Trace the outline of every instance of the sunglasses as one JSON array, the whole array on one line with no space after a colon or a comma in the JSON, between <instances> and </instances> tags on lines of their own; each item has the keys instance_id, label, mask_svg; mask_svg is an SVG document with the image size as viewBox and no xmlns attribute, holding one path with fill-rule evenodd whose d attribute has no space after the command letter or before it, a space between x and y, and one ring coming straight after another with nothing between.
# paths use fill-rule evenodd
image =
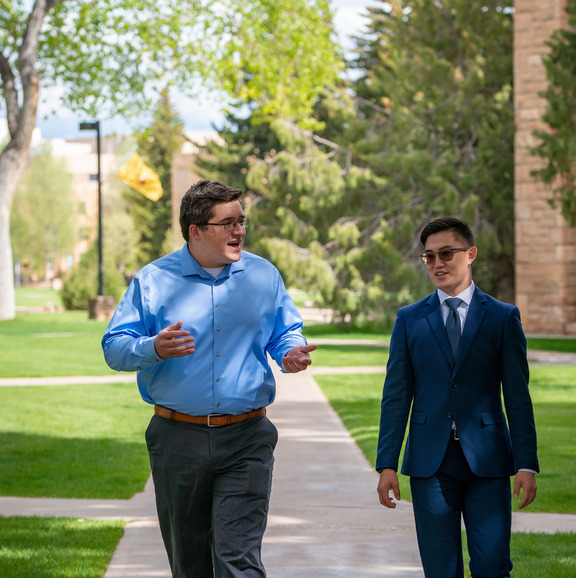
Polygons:
<instances>
[{"instance_id":1,"label":"sunglasses","mask_svg":"<svg viewBox=\"0 0 576 578\"><path fill-rule=\"evenodd\" d=\"M466 251L470 249L470 247L466 248L446 248L441 250L437 252L428 251L421 254L420 257L426 265L431 265L435 264L437 255L440 259L444 263L451 261L454 257L454 253L458 251Z\"/></svg>"}]
</instances>

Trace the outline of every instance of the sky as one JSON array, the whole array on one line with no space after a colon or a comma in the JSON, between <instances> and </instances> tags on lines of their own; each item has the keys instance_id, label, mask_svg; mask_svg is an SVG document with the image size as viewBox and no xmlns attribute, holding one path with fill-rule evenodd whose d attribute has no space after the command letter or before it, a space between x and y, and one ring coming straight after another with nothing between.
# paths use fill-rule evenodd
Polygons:
<instances>
[{"instance_id":1,"label":"sky","mask_svg":"<svg viewBox=\"0 0 576 578\"><path fill-rule=\"evenodd\" d=\"M57 93L44 89L41 95L43 102L39 105L38 118L36 125L40 129L43 138L76 138L86 136L87 133L81 133L78 128L80 122L94 120L65 109L59 105ZM218 125L224 117L212 95L206 94L193 100L188 99L179 94L173 94L172 102L184 124L185 131L212 131L214 124ZM334 24L345 52L351 50L353 46L351 36L360 34L366 23L366 6L383 6L380 0L332 0L331 4L335 13ZM146 125L148 121L142 119L127 121L119 117L111 119L100 119L101 131L102 135L113 134L128 134ZM54 110L58 111L56 115L50 114Z\"/></svg>"}]
</instances>

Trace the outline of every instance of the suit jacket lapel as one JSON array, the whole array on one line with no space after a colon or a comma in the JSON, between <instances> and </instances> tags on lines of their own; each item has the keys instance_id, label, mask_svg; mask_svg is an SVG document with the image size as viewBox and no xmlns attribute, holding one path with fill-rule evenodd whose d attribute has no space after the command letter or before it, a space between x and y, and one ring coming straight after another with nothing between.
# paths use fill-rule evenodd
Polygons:
<instances>
[{"instance_id":1,"label":"suit jacket lapel","mask_svg":"<svg viewBox=\"0 0 576 578\"><path fill-rule=\"evenodd\" d=\"M429 325L442 352L450 366L454 366L454 362L450 345L441 311L440 301L437 292L435 292L429 296L427 304L428 308L426 314Z\"/></svg>"},{"instance_id":2,"label":"suit jacket lapel","mask_svg":"<svg viewBox=\"0 0 576 578\"><path fill-rule=\"evenodd\" d=\"M486 298L483 292L476 286L470 305L463 331L459 347L458 357L455 371L457 371L468 352L478 332L486 313Z\"/></svg>"}]
</instances>

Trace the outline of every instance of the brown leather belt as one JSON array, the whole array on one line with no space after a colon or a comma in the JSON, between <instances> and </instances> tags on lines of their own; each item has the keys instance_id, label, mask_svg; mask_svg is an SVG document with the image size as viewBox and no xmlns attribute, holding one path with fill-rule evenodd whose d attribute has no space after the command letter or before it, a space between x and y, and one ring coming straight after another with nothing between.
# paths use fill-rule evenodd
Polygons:
<instances>
[{"instance_id":1,"label":"brown leather belt","mask_svg":"<svg viewBox=\"0 0 576 578\"><path fill-rule=\"evenodd\" d=\"M236 415L218 414L213 414L205 416L195 416L181 413L159 405L155 405L155 414L161 417L172 420L177 421L196 424L211 427L219 427L228 425L259 417L266 415L266 408L263 407L246 413Z\"/></svg>"}]
</instances>

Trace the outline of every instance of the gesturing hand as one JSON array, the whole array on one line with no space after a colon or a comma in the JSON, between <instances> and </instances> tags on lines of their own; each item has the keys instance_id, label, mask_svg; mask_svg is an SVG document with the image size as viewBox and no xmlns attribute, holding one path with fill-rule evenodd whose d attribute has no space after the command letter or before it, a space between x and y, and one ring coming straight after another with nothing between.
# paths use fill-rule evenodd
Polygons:
<instances>
[{"instance_id":1,"label":"gesturing hand","mask_svg":"<svg viewBox=\"0 0 576 578\"><path fill-rule=\"evenodd\" d=\"M282 366L285 372L290 373L296 373L305 370L311 363L309 353L317 349L317 345L304 345L302 346L296 346L289 350L282 360Z\"/></svg>"},{"instance_id":2,"label":"gesturing hand","mask_svg":"<svg viewBox=\"0 0 576 578\"><path fill-rule=\"evenodd\" d=\"M194 338L188 330L180 330L183 324L182 320L161 330L155 338L154 343L157 354L161 357L166 359L186 356L195 352L194 342Z\"/></svg>"}]
</instances>

